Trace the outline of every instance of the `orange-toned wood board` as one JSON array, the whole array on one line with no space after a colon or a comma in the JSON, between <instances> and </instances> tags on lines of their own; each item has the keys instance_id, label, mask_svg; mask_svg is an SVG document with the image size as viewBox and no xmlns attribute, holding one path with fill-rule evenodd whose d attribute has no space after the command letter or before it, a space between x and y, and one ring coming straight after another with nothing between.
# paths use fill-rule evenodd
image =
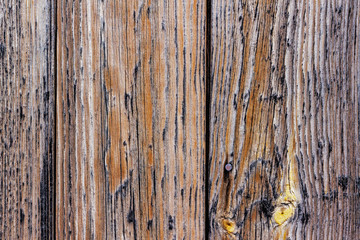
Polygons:
<instances>
[{"instance_id":1,"label":"orange-toned wood board","mask_svg":"<svg viewBox=\"0 0 360 240\"><path fill-rule=\"evenodd\" d=\"M75 238L88 239L203 239L205 232L205 126L206 118L205 39L206 1L201 0L173 1L77 1L64 1L57 2L57 46L56 50L57 70L56 165L56 238L61 239Z\"/></svg>"}]
</instances>

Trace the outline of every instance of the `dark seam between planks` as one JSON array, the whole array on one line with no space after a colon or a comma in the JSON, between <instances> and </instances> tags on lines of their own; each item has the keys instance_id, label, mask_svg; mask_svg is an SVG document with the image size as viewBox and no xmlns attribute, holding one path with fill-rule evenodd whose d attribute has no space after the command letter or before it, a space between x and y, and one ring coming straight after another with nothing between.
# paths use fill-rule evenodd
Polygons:
<instances>
[{"instance_id":1,"label":"dark seam between planks","mask_svg":"<svg viewBox=\"0 0 360 240\"><path fill-rule=\"evenodd\" d=\"M54 139L53 150L54 154L52 166L53 172L53 200L52 204L53 210L52 222L53 228L52 235L52 239L56 239L56 184L57 178L56 174L57 152L57 116L58 115L57 110L57 2L56 0L52 2L51 11L50 23L53 21L53 24L49 23L52 28L50 32L51 37L52 38L54 39L54 56L53 60L54 82L53 80L54 88ZM54 36L51 35L53 33Z\"/></svg>"},{"instance_id":2,"label":"dark seam between planks","mask_svg":"<svg viewBox=\"0 0 360 240\"><path fill-rule=\"evenodd\" d=\"M205 173L205 233L205 240L209 239L209 231L211 230L210 226L209 205L209 196L210 192L209 185L210 157L210 137L211 101L211 40L211 0L206 0L206 7L205 16L206 20L205 27L205 55L206 53L205 60L205 90L206 98L205 107L206 111L205 115L205 163L204 161L205 167L204 166Z\"/></svg>"}]
</instances>

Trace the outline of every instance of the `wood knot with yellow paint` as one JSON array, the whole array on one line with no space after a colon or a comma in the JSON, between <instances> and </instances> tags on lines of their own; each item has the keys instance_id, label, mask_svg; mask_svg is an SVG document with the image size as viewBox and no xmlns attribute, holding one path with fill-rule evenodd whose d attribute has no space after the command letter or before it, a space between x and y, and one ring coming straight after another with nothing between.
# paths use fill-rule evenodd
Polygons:
<instances>
[{"instance_id":1,"label":"wood knot with yellow paint","mask_svg":"<svg viewBox=\"0 0 360 240\"><path fill-rule=\"evenodd\" d=\"M275 211L273 215L274 221L279 225L281 225L294 215L295 209L295 207L291 204L287 205L285 205L278 207Z\"/></svg>"},{"instance_id":2,"label":"wood knot with yellow paint","mask_svg":"<svg viewBox=\"0 0 360 240\"><path fill-rule=\"evenodd\" d=\"M296 196L292 190L290 185L286 185L285 190L285 191L280 197L277 202L278 202L277 206L274 212L273 217L274 220L279 226L286 222L289 219L295 214L295 209L297 205L297 200Z\"/></svg>"},{"instance_id":3,"label":"wood knot with yellow paint","mask_svg":"<svg viewBox=\"0 0 360 240\"><path fill-rule=\"evenodd\" d=\"M230 234L235 232L236 226L235 222L231 220L227 219L223 219L222 221L222 225L223 229L227 231L229 234L230 232Z\"/></svg>"}]
</instances>

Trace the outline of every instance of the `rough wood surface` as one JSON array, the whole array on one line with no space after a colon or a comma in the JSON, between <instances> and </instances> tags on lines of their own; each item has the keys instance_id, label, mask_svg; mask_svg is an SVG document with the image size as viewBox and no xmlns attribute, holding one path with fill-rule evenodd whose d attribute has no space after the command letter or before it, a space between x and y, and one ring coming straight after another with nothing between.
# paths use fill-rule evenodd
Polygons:
<instances>
[{"instance_id":1,"label":"rough wood surface","mask_svg":"<svg viewBox=\"0 0 360 240\"><path fill-rule=\"evenodd\" d=\"M56 171L56 238L61 239L75 238L93 239L203 239L205 232L205 171L205 9L205 1L109 1L65 1L58 1L57 12L57 130L56 148L57 152Z\"/></svg>"},{"instance_id":2,"label":"rough wood surface","mask_svg":"<svg viewBox=\"0 0 360 240\"><path fill-rule=\"evenodd\" d=\"M0 3L0 239L310 239L359 239L360 229L360 2L356 0L184 0L164 1L158 0L112 1L108 0L14 1L7 0Z\"/></svg>"},{"instance_id":3,"label":"rough wood surface","mask_svg":"<svg viewBox=\"0 0 360 240\"><path fill-rule=\"evenodd\" d=\"M360 1L322 0L315 1L299 0L255 0L245 1L211 0L211 96L209 189L210 239L358 239L360 232L360 200L360 136L359 132L360 116L359 110L360 96L360 54L359 50L360 24Z\"/></svg>"},{"instance_id":4,"label":"rough wood surface","mask_svg":"<svg viewBox=\"0 0 360 240\"><path fill-rule=\"evenodd\" d=\"M0 239L47 239L52 237L54 233L53 224L53 193L54 174L53 170L54 152L54 47L53 2L42 0L32 2L28 1L6 1L0 1Z\"/></svg>"}]
</instances>

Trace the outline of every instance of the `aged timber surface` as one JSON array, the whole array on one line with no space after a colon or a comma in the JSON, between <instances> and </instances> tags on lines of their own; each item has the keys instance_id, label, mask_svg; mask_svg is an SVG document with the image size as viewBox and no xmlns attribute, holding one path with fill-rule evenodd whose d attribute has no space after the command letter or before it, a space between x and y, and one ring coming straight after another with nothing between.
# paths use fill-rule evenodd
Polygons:
<instances>
[{"instance_id":1,"label":"aged timber surface","mask_svg":"<svg viewBox=\"0 0 360 240\"><path fill-rule=\"evenodd\" d=\"M58 239L72 238L97 239L192 239L203 239L205 231L205 171L205 9L205 0L169 1L77 1L63 1L57 3L57 58L56 193L56 235Z\"/></svg>"},{"instance_id":2,"label":"aged timber surface","mask_svg":"<svg viewBox=\"0 0 360 240\"><path fill-rule=\"evenodd\" d=\"M360 1L332 0L306 1L302 0L255 0L245 1L211 0L211 102L209 187L210 239L358 239L360 232L360 203L359 199L360 185L360 136L359 132L360 70L359 40L360 34Z\"/></svg>"},{"instance_id":3,"label":"aged timber surface","mask_svg":"<svg viewBox=\"0 0 360 240\"><path fill-rule=\"evenodd\" d=\"M54 152L54 54L53 1L6 1L0 1L0 239L47 239L54 235L53 220L53 193L54 174L53 170Z\"/></svg>"},{"instance_id":4,"label":"aged timber surface","mask_svg":"<svg viewBox=\"0 0 360 240\"><path fill-rule=\"evenodd\" d=\"M46 1L6 1L0 3L0 239L255 239L359 239L360 228L360 2L356 0L231 0L117 1L104 0Z\"/></svg>"}]
</instances>

